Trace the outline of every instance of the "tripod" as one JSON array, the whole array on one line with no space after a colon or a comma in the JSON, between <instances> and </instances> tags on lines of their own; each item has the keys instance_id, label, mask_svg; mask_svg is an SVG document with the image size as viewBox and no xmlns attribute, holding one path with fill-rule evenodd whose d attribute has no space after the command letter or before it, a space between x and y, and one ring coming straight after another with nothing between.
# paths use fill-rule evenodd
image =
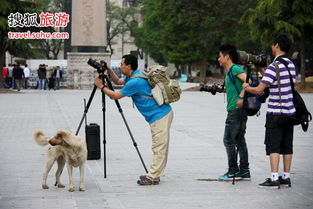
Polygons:
<instances>
[{"instance_id":1,"label":"tripod","mask_svg":"<svg viewBox=\"0 0 313 209\"><path fill-rule=\"evenodd\" d=\"M122 117L130 136L134 146L137 152L146 173L148 173L148 171L146 167L142 157L137 146L137 144L133 136L126 120L121 107L118 100L115 100L116 105ZM105 124L105 95L102 91L102 102L103 122L103 136L104 156L104 178L106 178L106 143ZM77 130L76 135L78 134L82 124L90 106L95 93L97 89L97 85L94 85L94 87L92 91L86 106L82 117ZM114 91L112 84L107 75L102 72L98 74L100 79L101 78L104 84L106 80L106 82L109 88L113 91Z\"/></svg>"}]
</instances>

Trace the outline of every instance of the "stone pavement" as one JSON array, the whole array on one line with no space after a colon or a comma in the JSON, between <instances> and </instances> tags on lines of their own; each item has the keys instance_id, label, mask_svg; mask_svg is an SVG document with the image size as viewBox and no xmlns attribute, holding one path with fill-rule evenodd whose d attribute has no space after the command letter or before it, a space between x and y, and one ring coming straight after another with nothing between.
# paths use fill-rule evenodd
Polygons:
<instances>
[{"instance_id":1,"label":"stone pavement","mask_svg":"<svg viewBox=\"0 0 313 209\"><path fill-rule=\"evenodd\" d=\"M85 177L86 192L78 192L79 174L78 169L74 169L74 182L76 190L72 193L68 191L67 171L64 171L61 179L67 188L60 189L53 186L56 167L55 165L47 178L50 189L46 190L41 189L42 172L44 167L47 147L40 147L33 141L32 134L36 129L41 129L49 136L61 129L67 129L75 132L83 113L83 98L89 99L91 91L84 90L68 90L50 91L24 90L19 94L0 94L0 157L1 161L0 172L0 209L19 208L28 209L87 209L100 209L104 208L115 209L161 209L232 208L251 208L255 209L264 208L313 208L313 122L307 132L302 132L301 127L295 127L294 154L292 173L292 188L270 189L261 189L256 186L270 175L269 163L264 151L264 139L265 105L263 105L260 117L249 117L246 137L249 150L249 156L252 181L239 181L234 185L228 182L202 181L196 179L215 178L226 171L226 153L222 141L226 114L224 93L213 96L206 92L183 92L181 100L173 104L174 114L174 120L172 126L169 159L165 173L159 186L138 186L136 182L139 176L145 173L120 114L117 109L114 102L106 98L107 175L105 179L103 171L104 166L103 155L100 160L90 160L86 162ZM128 97L120 100L123 111L145 163L148 168L151 161L151 143L149 127L137 110L132 107L132 102ZM88 113L88 123L99 123L102 127L101 93L97 92ZM313 113L313 94L302 94L311 113ZM84 124L80 131L80 135L84 137Z\"/></svg>"}]
</instances>

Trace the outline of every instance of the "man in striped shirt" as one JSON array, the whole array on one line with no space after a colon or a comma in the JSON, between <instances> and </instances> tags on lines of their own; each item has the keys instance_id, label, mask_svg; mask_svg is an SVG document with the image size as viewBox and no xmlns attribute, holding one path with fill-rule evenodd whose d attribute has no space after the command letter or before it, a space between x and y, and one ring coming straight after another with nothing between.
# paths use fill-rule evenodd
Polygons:
<instances>
[{"instance_id":1,"label":"man in striped shirt","mask_svg":"<svg viewBox=\"0 0 313 209\"><path fill-rule=\"evenodd\" d=\"M280 185L284 185L291 186L290 177L290 172L293 150L293 126L283 127L277 125L277 120L280 115L295 115L295 109L293 101L293 97L288 69L290 71L294 84L295 82L295 66L286 56L291 46L291 42L286 35L281 35L276 37L272 45L272 53L275 58L273 62L266 68L264 75L260 84L256 87L250 87L248 83L243 83L243 89L248 92L255 94L261 94L267 86L269 87L270 93L268 103L265 128L266 126L265 138L266 154L269 155L271 170L271 178L266 179L264 183L259 184L260 187L275 188L280 188ZM278 176L278 173L280 154L284 155L283 156L284 172L282 176Z\"/></svg>"}]
</instances>

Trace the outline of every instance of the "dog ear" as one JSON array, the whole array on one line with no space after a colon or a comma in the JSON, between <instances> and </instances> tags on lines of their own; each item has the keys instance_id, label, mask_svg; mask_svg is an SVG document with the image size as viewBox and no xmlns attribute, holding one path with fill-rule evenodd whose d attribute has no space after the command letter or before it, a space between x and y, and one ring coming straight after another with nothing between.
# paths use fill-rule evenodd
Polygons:
<instances>
[{"instance_id":1,"label":"dog ear","mask_svg":"<svg viewBox=\"0 0 313 209\"><path fill-rule=\"evenodd\" d=\"M61 131L57 132L57 133L56 137L59 138L63 139L61 140L65 140L66 137L67 139L68 133L66 131Z\"/></svg>"}]
</instances>

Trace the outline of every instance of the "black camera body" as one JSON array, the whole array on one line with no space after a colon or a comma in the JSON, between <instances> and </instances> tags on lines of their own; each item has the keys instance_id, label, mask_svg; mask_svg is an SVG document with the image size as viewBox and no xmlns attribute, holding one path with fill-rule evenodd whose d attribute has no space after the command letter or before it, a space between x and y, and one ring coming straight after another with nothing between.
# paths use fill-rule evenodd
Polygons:
<instances>
[{"instance_id":1,"label":"black camera body","mask_svg":"<svg viewBox=\"0 0 313 209\"><path fill-rule=\"evenodd\" d=\"M255 55L248 53L244 51L241 51L237 50L238 56L238 60L237 64L244 65L255 65L257 67L266 67L268 62L267 56L265 54L259 55Z\"/></svg>"},{"instance_id":2,"label":"black camera body","mask_svg":"<svg viewBox=\"0 0 313 209\"><path fill-rule=\"evenodd\" d=\"M107 70L107 66L106 62L102 61L101 63L103 64L101 64L95 60L91 58L90 58L87 63L88 64L94 68L98 70L96 71L100 74L102 74L106 71L104 70Z\"/></svg>"},{"instance_id":3,"label":"black camera body","mask_svg":"<svg viewBox=\"0 0 313 209\"><path fill-rule=\"evenodd\" d=\"M200 91L204 91L209 92L213 95L215 95L217 91L218 92L220 93L223 92L224 88L224 85L216 84L210 85L204 84L200 84Z\"/></svg>"}]
</instances>

